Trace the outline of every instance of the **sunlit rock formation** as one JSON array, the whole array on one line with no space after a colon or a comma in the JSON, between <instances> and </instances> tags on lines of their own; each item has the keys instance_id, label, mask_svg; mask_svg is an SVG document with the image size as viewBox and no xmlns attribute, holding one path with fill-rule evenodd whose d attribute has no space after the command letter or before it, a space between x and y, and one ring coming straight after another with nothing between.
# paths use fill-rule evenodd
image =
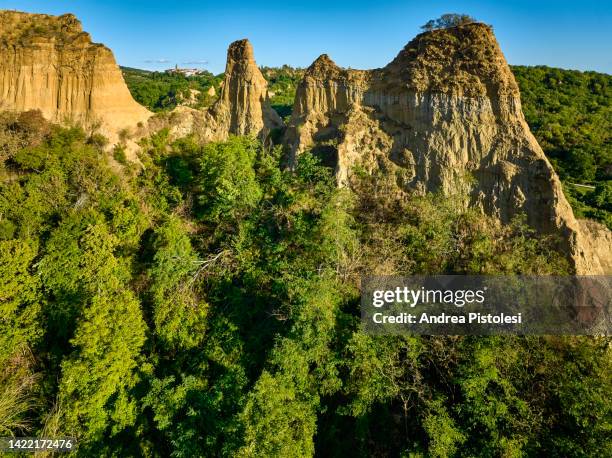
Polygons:
<instances>
[{"instance_id":1,"label":"sunlit rock formation","mask_svg":"<svg viewBox=\"0 0 612 458\"><path fill-rule=\"evenodd\" d=\"M135 102L126 86L119 68L110 49L101 44L93 43L88 33L84 32L79 21L71 14L55 16L8 11L0 11L0 109L21 111L39 109L47 119L56 122L73 121L89 126L98 126L102 132L111 135L122 129L128 129L146 121L152 115L149 111Z\"/></svg>"},{"instance_id":2,"label":"sunlit rock formation","mask_svg":"<svg viewBox=\"0 0 612 458\"><path fill-rule=\"evenodd\" d=\"M466 191L471 204L506 222L519 213L526 213L529 223L543 233L559 234L563 238L559 248L567 253L575 270L580 273L611 273L612 249L608 230L596 223L579 224L563 193L559 179L525 122L518 87L490 27L483 24L475 23L421 34L413 40L384 68L366 71L341 69L326 55L320 56L308 69L298 89L293 112L285 137L292 160L309 149L335 167L338 183L350 186L356 169L392 180L398 192L442 192L447 194Z\"/></svg>"}]
</instances>

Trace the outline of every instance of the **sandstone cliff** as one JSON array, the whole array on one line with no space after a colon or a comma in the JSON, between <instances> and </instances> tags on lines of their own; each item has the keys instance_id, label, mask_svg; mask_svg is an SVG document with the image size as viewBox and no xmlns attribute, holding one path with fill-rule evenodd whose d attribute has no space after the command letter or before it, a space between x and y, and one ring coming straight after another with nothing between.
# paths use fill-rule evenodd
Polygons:
<instances>
[{"instance_id":1,"label":"sandstone cliff","mask_svg":"<svg viewBox=\"0 0 612 458\"><path fill-rule=\"evenodd\" d=\"M152 120L150 124L153 131L166 124L170 127L171 133L176 137L194 133L202 142L224 140L230 135L250 135L265 139L272 130L283 127L283 122L276 112L270 107L268 92L268 84L256 64L251 43L245 39L231 43L228 50L226 67L219 97L210 109L204 111L180 107L174 110L165 121Z\"/></svg>"},{"instance_id":2,"label":"sandstone cliff","mask_svg":"<svg viewBox=\"0 0 612 458\"><path fill-rule=\"evenodd\" d=\"M335 166L339 183L350 186L355 167L392 179L398 192L414 191L418 192L441 191L447 194L466 190L472 204L504 221L524 211L530 224L542 232L559 234L562 238L561 249L567 253L578 273L611 273L612 246L601 242L610 238L600 233L595 239L588 224L581 224L576 220L564 195L558 178L526 124L521 108L519 89L490 28L482 23L423 33L412 41L385 68L366 71L340 69L328 56L322 55L309 67L297 91L293 114L285 136L292 160L308 148ZM465 181L473 181L467 190Z\"/></svg>"},{"instance_id":3,"label":"sandstone cliff","mask_svg":"<svg viewBox=\"0 0 612 458\"><path fill-rule=\"evenodd\" d=\"M134 101L126 86L111 51L103 45L92 42L88 33L83 32L80 22L71 14L56 16L24 13L13 11L0 11L0 109L23 111L38 108L46 118L55 122L74 121L88 125L99 124L104 133L111 136L121 129L129 128L147 120L151 113Z\"/></svg>"},{"instance_id":4,"label":"sandstone cliff","mask_svg":"<svg viewBox=\"0 0 612 458\"><path fill-rule=\"evenodd\" d=\"M259 136L267 134L272 129L283 126L279 115L270 107L268 95L268 84L255 62L252 45L245 39L234 42L229 46L224 80L218 101L212 106L211 113L222 131L237 135L252 135Z\"/></svg>"},{"instance_id":5,"label":"sandstone cliff","mask_svg":"<svg viewBox=\"0 0 612 458\"><path fill-rule=\"evenodd\" d=\"M562 191L558 178L529 130L522 113L518 88L490 28L482 24L471 24L422 34L413 39L386 68L365 71L340 69L327 55L320 56L307 70L297 92L292 118L285 137L292 159L309 148L335 166L339 182L350 186L355 167L391 180L398 192L466 192L472 204L506 222L518 213L526 213L529 223L542 232L561 234L561 247L569 256L577 273L612 273L612 237L609 230L594 223L577 221ZM0 10L0 109L19 110L40 109L46 118L58 122L72 120L88 124L101 123L103 132L111 135L149 119L152 114L132 100L109 48L93 43L74 15L52 16ZM203 111L180 106L166 118L150 118L147 128L138 129L137 137L167 125L176 137L194 133L201 141L224 140L229 134L258 136L264 140L272 130L283 126L281 119L270 106L267 84L255 62L251 45L247 40L239 40L229 46L224 82L217 103Z\"/></svg>"}]
</instances>

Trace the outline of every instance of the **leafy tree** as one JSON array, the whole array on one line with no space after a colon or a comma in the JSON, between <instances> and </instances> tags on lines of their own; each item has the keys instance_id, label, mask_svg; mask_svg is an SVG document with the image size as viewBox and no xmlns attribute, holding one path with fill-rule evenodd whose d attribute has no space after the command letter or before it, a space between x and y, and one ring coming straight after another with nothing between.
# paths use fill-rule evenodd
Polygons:
<instances>
[{"instance_id":1,"label":"leafy tree","mask_svg":"<svg viewBox=\"0 0 612 458\"><path fill-rule=\"evenodd\" d=\"M87 287L88 298L71 342L74 350L62 363L62 376L59 387L59 400L64 409L67 430L73 432L85 442L101 440L105 433L117 434L121 429L135 424L136 405L129 392L137 382L136 371L140 358L140 351L145 339L145 326L138 301L131 291L125 288L126 272L122 271L124 267L115 258L113 254L117 241L103 224L89 225L82 237L82 269L96 280L94 285Z\"/></svg>"},{"instance_id":2,"label":"leafy tree","mask_svg":"<svg viewBox=\"0 0 612 458\"><path fill-rule=\"evenodd\" d=\"M595 207L600 208L608 212L612 212L612 180L608 180L597 184L594 190L588 197L589 203Z\"/></svg>"},{"instance_id":3,"label":"leafy tree","mask_svg":"<svg viewBox=\"0 0 612 458\"><path fill-rule=\"evenodd\" d=\"M574 149L569 152L568 158L566 164L565 171L581 183L593 181L595 179L597 168L593 154L590 154L581 149Z\"/></svg>"},{"instance_id":4,"label":"leafy tree","mask_svg":"<svg viewBox=\"0 0 612 458\"><path fill-rule=\"evenodd\" d=\"M234 221L241 218L248 211L254 208L261 196L261 192L256 181L254 166L258 149L257 141L246 138L234 137L227 142L211 143L204 147L198 160L199 170L198 192L196 197L204 219L214 223L219 223L222 219L226 221Z\"/></svg>"},{"instance_id":5,"label":"leafy tree","mask_svg":"<svg viewBox=\"0 0 612 458\"><path fill-rule=\"evenodd\" d=\"M420 28L425 31L429 31L437 29L441 29L455 27L475 22L478 22L470 16L463 14L452 14L444 14L438 18L430 20Z\"/></svg>"},{"instance_id":6,"label":"leafy tree","mask_svg":"<svg viewBox=\"0 0 612 458\"><path fill-rule=\"evenodd\" d=\"M180 221L175 217L170 217L168 221L156 229L154 237L153 248L155 252L149 273L152 283L150 288L152 296L153 308L153 319L155 326L155 332L166 349L173 349L177 348L186 349L196 346L201 343L205 333L207 304L198 297L196 282L199 270L206 265L206 261L199 261L192 247L188 236L184 230Z\"/></svg>"},{"instance_id":7,"label":"leafy tree","mask_svg":"<svg viewBox=\"0 0 612 458\"><path fill-rule=\"evenodd\" d=\"M0 367L10 358L14 356L14 352L21 348L33 347L40 339L42 331L40 324L42 299L39 289L40 285L37 277L32 274L32 264L37 253L37 245L33 242L18 240L0 241L0 312L0 363Z\"/></svg>"},{"instance_id":8,"label":"leafy tree","mask_svg":"<svg viewBox=\"0 0 612 458\"><path fill-rule=\"evenodd\" d=\"M26 434L32 423L33 412L40 403L36 393L40 376L35 371L35 359L31 349L38 345L42 336L40 283L37 277L32 274L33 269L32 265L37 252L36 243L32 241L10 240L0 242L0 434L7 436Z\"/></svg>"}]
</instances>

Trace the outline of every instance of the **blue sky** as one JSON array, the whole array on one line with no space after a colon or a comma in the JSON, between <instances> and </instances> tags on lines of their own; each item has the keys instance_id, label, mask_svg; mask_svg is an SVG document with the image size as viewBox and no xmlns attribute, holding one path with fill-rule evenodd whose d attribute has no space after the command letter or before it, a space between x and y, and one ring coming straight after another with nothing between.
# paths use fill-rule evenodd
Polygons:
<instances>
[{"instance_id":1,"label":"blue sky","mask_svg":"<svg viewBox=\"0 0 612 458\"><path fill-rule=\"evenodd\" d=\"M419 32L419 26L428 20L449 12L467 13L493 26L504 53L511 64L535 65L540 64L558 67L612 73L612 2L587 0L577 1L440 1L430 0L376 1L325 1L313 0L296 4L290 1L280 2L254 0L246 3L218 0L212 2L204 1L107 0L103 1L29 0L0 0L0 8L51 14L75 13L96 42L103 42L113 50L120 65L160 70L174 65L205 68L215 73L223 71L227 46L236 39L249 38L254 46L258 65L277 66L285 63L295 66L308 66L320 53L328 53L340 66L365 69L383 66L391 60L407 42Z\"/></svg>"}]
</instances>

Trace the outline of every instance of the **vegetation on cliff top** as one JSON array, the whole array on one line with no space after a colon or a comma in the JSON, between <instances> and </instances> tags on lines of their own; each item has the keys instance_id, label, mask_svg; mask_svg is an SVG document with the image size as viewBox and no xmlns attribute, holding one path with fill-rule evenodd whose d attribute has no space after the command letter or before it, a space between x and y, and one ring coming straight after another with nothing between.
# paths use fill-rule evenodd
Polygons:
<instances>
[{"instance_id":1,"label":"vegetation on cliff top","mask_svg":"<svg viewBox=\"0 0 612 458\"><path fill-rule=\"evenodd\" d=\"M78 456L307 456L317 453L335 456L496 456L500 455L605 456L611 454L607 421L610 414L610 341L601 338L441 337L368 336L360 330L358 279L366 271L392 274L465 273L565 273L567 266L552 248L554 241L538 237L519 221L505 227L436 195L402 200L386 189L384 177L367 178L351 192L335 188L330 170L305 153L293 172L280 167L280 150L265 148L255 140L240 137L200 147L187 137L170 144L164 130L143 142L142 167L110 168L96 140L77 128L60 128L31 113L4 116L0 123L1 174L0 191L0 426L4 435L78 437Z\"/></svg>"},{"instance_id":2,"label":"vegetation on cliff top","mask_svg":"<svg viewBox=\"0 0 612 458\"><path fill-rule=\"evenodd\" d=\"M437 29L448 28L473 23L478 21L474 18L465 14L460 14L448 13L440 16L439 18L430 20L420 28L425 31L431 31Z\"/></svg>"},{"instance_id":3,"label":"vegetation on cliff top","mask_svg":"<svg viewBox=\"0 0 612 458\"><path fill-rule=\"evenodd\" d=\"M31 44L33 39L39 40L42 39L55 41L58 44L66 44L80 38L90 43L89 34L83 32L80 23L73 14L66 14L59 16L55 16L43 14L33 14L9 10L0 10L0 43L7 45L27 45Z\"/></svg>"}]
</instances>

